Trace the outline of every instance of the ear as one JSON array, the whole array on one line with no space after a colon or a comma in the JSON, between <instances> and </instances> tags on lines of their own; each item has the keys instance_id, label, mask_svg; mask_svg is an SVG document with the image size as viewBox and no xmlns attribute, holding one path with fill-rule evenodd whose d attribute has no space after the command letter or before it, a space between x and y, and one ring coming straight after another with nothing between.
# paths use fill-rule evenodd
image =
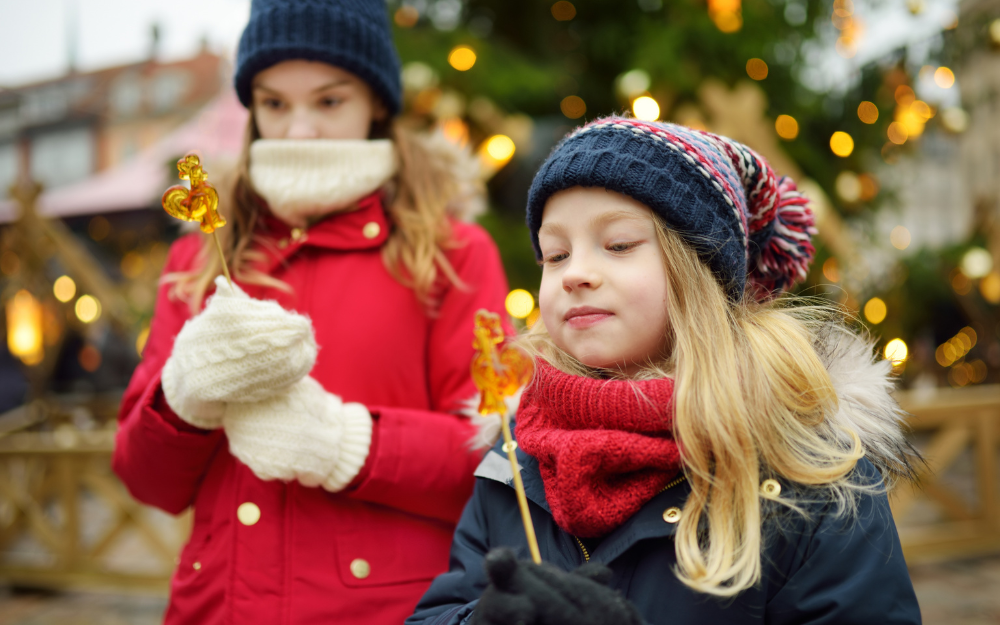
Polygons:
<instances>
[{"instance_id":1,"label":"ear","mask_svg":"<svg viewBox=\"0 0 1000 625\"><path fill-rule=\"evenodd\" d=\"M372 121L379 123L385 122L389 116L389 110L379 97L373 94L372 97Z\"/></svg>"}]
</instances>

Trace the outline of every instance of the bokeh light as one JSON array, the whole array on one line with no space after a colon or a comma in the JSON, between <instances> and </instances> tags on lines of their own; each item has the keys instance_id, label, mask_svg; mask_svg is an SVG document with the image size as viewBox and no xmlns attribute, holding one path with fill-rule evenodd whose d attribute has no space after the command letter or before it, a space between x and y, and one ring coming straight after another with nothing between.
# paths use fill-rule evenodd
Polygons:
<instances>
[{"instance_id":1,"label":"bokeh light","mask_svg":"<svg viewBox=\"0 0 1000 625\"><path fill-rule=\"evenodd\" d=\"M897 145L901 145L905 143L909 136L905 128L899 122L892 122L887 129L887 138L893 143Z\"/></svg>"},{"instance_id":2,"label":"bokeh light","mask_svg":"<svg viewBox=\"0 0 1000 625\"><path fill-rule=\"evenodd\" d=\"M974 279L983 278L993 270L993 260L992 256L986 249L979 247L971 247L963 256L960 264L962 273L969 278Z\"/></svg>"},{"instance_id":3,"label":"bokeh light","mask_svg":"<svg viewBox=\"0 0 1000 625\"><path fill-rule=\"evenodd\" d=\"M784 140L793 140L799 135L799 125L796 119L789 115L782 114L778 116L775 122L775 129L777 134Z\"/></svg>"},{"instance_id":4,"label":"bokeh light","mask_svg":"<svg viewBox=\"0 0 1000 625\"><path fill-rule=\"evenodd\" d=\"M575 7L572 3L565 0L560 0L552 5L551 10L552 16L558 21L567 21L571 20L575 17L577 12Z\"/></svg>"},{"instance_id":5,"label":"bokeh light","mask_svg":"<svg viewBox=\"0 0 1000 625\"><path fill-rule=\"evenodd\" d=\"M873 124L877 121L879 114L878 107L873 102L867 101L863 101L858 105L857 113L860 120L864 123L869 124Z\"/></svg>"},{"instance_id":6,"label":"bokeh light","mask_svg":"<svg viewBox=\"0 0 1000 625\"><path fill-rule=\"evenodd\" d=\"M827 280L832 283L836 283L840 281L840 276L839 263L835 257L830 257L822 264L822 273Z\"/></svg>"},{"instance_id":7,"label":"bokeh light","mask_svg":"<svg viewBox=\"0 0 1000 625\"><path fill-rule=\"evenodd\" d=\"M850 171L843 171L837 177L835 181L835 187L838 195L847 203L855 203L861 199L863 189L861 181L858 175Z\"/></svg>"},{"instance_id":8,"label":"bokeh light","mask_svg":"<svg viewBox=\"0 0 1000 625\"><path fill-rule=\"evenodd\" d=\"M534 308L534 298L529 292L523 289L513 289L507 296L505 302L505 307L508 313L514 318L523 319L529 316Z\"/></svg>"},{"instance_id":9,"label":"bokeh light","mask_svg":"<svg viewBox=\"0 0 1000 625\"><path fill-rule=\"evenodd\" d=\"M394 14L394 21L396 25L402 28L410 28L416 25L420 16L418 9L416 7L409 5L403 5L396 10Z\"/></svg>"},{"instance_id":10,"label":"bokeh light","mask_svg":"<svg viewBox=\"0 0 1000 625\"><path fill-rule=\"evenodd\" d=\"M853 152L854 146L854 139L847 133L842 131L838 131L833 133L830 140L830 147L834 154L840 157L847 157Z\"/></svg>"},{"instance_id":11,"label":"bokeh light","mask_svg":"<svg viewBox=\"0 0 1000 625\"><path fill-rule=\"evenodd\" d=\"M865 318L871 323L876 325L881 323L886 318L887 312L887 307L885 303L881 298L873 297L866 303L863 310Z\"/></svg>"},{"instance_id":12,"label":"bokeh light","mask_svg":"<svg viewBox=\"0 0 1000 625\"><path fill-rule=\"evenodd\" d=\"M949 89L955 84L955 77L953 71L949 68L944 66L937 68L934 73L934 81L936 85L944 89Z\"/></svg>"},{"instance_id":13,"label":"bokeh light","mask_svg":"<svg viewBox=\"0 0 1000 625\"><path fill-rule=\"evenodd\" d=\"M985 300L992 304L996 304L1000 303L1000 273L995 271L990 273L982 279L979 286L980 292Z\"/></svg>"},{"instance_id":14,"label":"bokeh light","mask_svg":"<svg viewBox=\"0 0 1000 625\"><path fill-rule=\"evenodd\" d=\"M586 105L583 99L575 95L564 97L560 104L560 110L568 119L577 119L583 116L586 112Z\"/></svg>"},{"instance_id":15,"label":"bokeh light","mask_svg":"<svg viewBox=\"0 0 1000 625\"><path fill-rule=\"evenodd\" d=\"M76 295L76 285L72 278L66 275L63 275L56 279L53 285L53 291L54 295L59 301L64 303L70 301Z\"/></svg>"},{"instance_id":16,"label":"bokeh light","mask_svg":"<svg viewBox=\"0 0 1000 625\"><path fill-rule=\"evenodd\" d=\"M886 345L884 351L884 355L887 360L891 360L894 364L904 362L908 356L908 348L905 342L901 338L896 338L889 341Z\"/></svg>"},{"instance_id":17,"label":"bokeh light","mask_svg":"<svg viewBox=\"0 0 1000 625\"><path fill-rule=\"evenodd\" d=\"M455 69L459 71L466 71L470 69L475 65L477 58L476 52L467 46L461 45L452 49L448 57L449 64Z\"/></svg>"},{"instance_id":18,"label":"bokeh light","mask_svg":"<svg viewBox=\"0 0 1000 625\"><path fill-rule=\"evenodd\" d=\"M911 239L911 233L907 228L901 225L897 225L890 233L890 242L896 249L905 250L910 245Z\"/></svg>"},{"instance_id":19,"label":"bokeh light","mask_svg":"<svg viewBox=\"0 0 1000 625\"><path fill-rule=\"evenodd\" d=\"M634 116L638 119L646 121L655 121L659 119L660 113L660 108L656 100L648 96L643 96L636 99L633 103L632 107Z\"/></svg>"},{"instance_id":20,"label":"bokeh light","mask_svg":"<svg viewBox=\"0 0 1000 625\"><path fill-rule=\"evenodd\" d=\"M489 138L486 143L486 150L491 157L498 161L506 161L510 159L515 152L515 145L512 139L506 135L498 134Z\"/></svg>"},{"instance_id":21,"label":"bokeh light","mask_svg":"<svg viewBox=\"0 0 1000 625\"><path fill-rule=\"evenodd\" d=\"M78 354L78 362L84 370L91 373L97 370L100 366L102 359L100 352L95 346L87 344L83 347Z\"/></svg>"},{"instance_id":22,"label":"bokeh light","mask_svg":"<svg viewBox=\"0 0 1000 625\"><path fill-rule=\"evenodd\" d=\"M99 300L90 295L83 295L77 301L75 305L75 313L78 319L85 323L91 323L97 320L101 314L101 306Z\"/></svg>"},{"instance_id":23,"label":"bokeh light","mask_svg":"<svg viewBox=\"0 0 1000 625\"><path fill-rule=\"evenodd\" d=\"M767 63L763 60L759 58L752 58L747 61L746 67L746 71L749 77L754 80L759 81L763 80L767 78L769 69Z\"/></svg>"},{"instance_id":24,"label":"bokeh light","mask_svg":"<svg viewBox=\"0 0 1000 625\"><path fill-rule=\"evenodd\" d=\"M29 291L21 289L5 302L5 309L7 324L7 342L10 353L18 358L27 365L31 366L40 363L44 358L43 339L43 310L41 304Z\"/></svg>"}]
</instances>

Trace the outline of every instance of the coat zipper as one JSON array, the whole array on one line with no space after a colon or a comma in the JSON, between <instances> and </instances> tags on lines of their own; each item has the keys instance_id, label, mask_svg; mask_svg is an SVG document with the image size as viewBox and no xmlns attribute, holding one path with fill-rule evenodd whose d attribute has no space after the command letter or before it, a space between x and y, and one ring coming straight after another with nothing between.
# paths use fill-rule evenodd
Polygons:
<instances>
[{"instance_id":1,"label":"coat zipper","mask_svg":"<svg viewBox=\"0 0 1000 625\"><path fill-rule=\"evenodd\" d=\"M580 538L574 535L573 536L581 550L586 562L590 562L590 554L580 539ZM681 475L680 477L670 482L660 491L661 493L679 484L685 480L687 476Z\"/></svg>"}]
</instances>

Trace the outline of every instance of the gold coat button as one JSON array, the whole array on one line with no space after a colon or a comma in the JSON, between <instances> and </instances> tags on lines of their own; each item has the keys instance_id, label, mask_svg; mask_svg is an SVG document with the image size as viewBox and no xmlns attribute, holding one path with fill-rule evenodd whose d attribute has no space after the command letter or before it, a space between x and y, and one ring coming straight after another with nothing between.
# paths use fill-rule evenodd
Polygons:
<instances>
[{"instance_id":1,"label":"gold coat button","mask_svg":"<svg viewBox=\"0 0 1000 625\"><path fill-rule=\"evenodd\" d=\"M245 502L238 507L237 514L238 520L244 525L251 526L257 523L261 516L260 508L255 504L251 502Z\"/></svg>"},{"instance_id":2,"label":"gold coat button","mask_svg":"<svg viewBox=\"0 0 1000 625\"><path fill-rule=\"evenodd\" d=\"M280 249L284 249L287 248L288 244L289 243L287 238L282 238L284 239L279 240L277 244Z\"/></svg>"},{"instance_id":3,"label":"gold coat button","mask_svg":"<svg viewBox=\"0 0 1000 625\"><path fill-rule=\"evenodd\" d=\"M292 241L297 241L303 237L304 233L303 229L297 228L293 228L290 233Z\"/></svg>"},{"instance_id":4,"label":"gold coat button","mask_svg":"<svg viewBox=\"0 0 1000 625\"><path fill-rule=\"evenodd\" d=\"M681 512L680 508L676 507L670 507L664 511L663 516L664 521L671 524L675 524L680 521L681 516Z\"/></svg>"},{"instance_id":5,"label":"gold coat button","mask_svg":"<svg viewBox=\"0 0 1000 625\"><path fill-rule=\"evenodd\" d=\"M781 492L781 485L776 479L766 479L761 484L761 495L767 498L777 498Z\"/></svg>"},{"instance_id":6,"label":"gold coat button","mask_svg":"<svg viewBox=\"0 0 1000 625\"><path fill-rule=\"evenodd\" d=\"M192 564L194 570L199 570L203 567L202 566L200 562L194 562L193 565Z\"/></svg>"},{"instance_id":7,"label":"gold coat button","mask_svg":"<svg viewBox=\"0 0 1000 625\"><path fill-rule=\"evenodd\" d=\"M381 229L380 225L376 222L372 221L373 222L369 222L363 227L362 232L365 238L370 239L377 237L380 233Z\"/></svg>"},{"instance_id":8,"label":"gold coat button","mask_svg":"<svg viewBox=\"0 0 1000 625\"><path fill-rule=\"evenodd\" d=\"M370 575L371 569L370 565L366 560L358 558L352 561L349 566L351 572L354 577L358 579L365 579Z\"/></svg>"}]
</instances>

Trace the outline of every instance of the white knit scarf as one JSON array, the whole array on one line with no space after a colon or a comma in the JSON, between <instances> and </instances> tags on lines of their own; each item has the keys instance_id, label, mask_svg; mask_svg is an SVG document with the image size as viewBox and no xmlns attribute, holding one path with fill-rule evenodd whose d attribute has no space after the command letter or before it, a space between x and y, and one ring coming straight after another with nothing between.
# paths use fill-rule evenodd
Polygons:
<instances>
[{"instance_id":1,"label":"white knit scarf","mask_svg":"<svg viewBox=\"0 0 1000 625\"><path fill-rule=\"evenodd\" d=\"M277 217L291 226L304 227L310 218L319 217L347 207L381 187L397 172L397 163L392 140L342 140L320 139L299 140L281 139L258 139L251 144L249 174L254 187Z\"/></svg>"}]
</instances>

